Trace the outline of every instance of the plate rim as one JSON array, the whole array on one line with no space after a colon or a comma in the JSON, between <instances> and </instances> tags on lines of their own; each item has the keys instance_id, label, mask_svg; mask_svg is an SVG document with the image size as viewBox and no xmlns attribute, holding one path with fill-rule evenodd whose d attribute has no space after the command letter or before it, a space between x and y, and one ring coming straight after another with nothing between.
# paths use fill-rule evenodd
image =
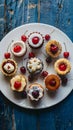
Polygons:
<instances>
[{"instance_id":1,"label":"plate rim","mask_svg":"<svg viewBox=\"0 0 73 130\"><path fill-rule=\"evenodd\" d=\"M10 32L9 32L2 38L2 40L0 41L0 44L1 44L1 42L3 42L4 39L7 37L7 35L10 35L10 33L11 33L16 30L22 27L24 27L29 25L44 25L45 26L51 27L59 31L59 32L62 33L65 37L67 37L68 40L72 43L71 39L67 36L67 34L65 34L63 31L60 30L59 28L56 27L48 24L44 24L44 23L27 23L27 24L23 24L23 25L21 25L11 30ZM29 106L27 107L27 106L25 107L25 106L22 106L20 104L14 102L6 96L2 91L0 87L0 90L2 94L4 95L5 98L7 98L7 100L8 100L14 104L18 106L26 109L38 110L38 109L45 109L46 108L52 107L52 106L57 105L58 103L62 102L71 92L73 90L73 88L70 89L70 92L66 96L64 96L64 98L59 101L55 102L53 105L47 106L46 107L44 106L44 107L34 107L33 106L31 107ZM73 45L73 44L72 44Z\"/></svg>"}]
</instances>

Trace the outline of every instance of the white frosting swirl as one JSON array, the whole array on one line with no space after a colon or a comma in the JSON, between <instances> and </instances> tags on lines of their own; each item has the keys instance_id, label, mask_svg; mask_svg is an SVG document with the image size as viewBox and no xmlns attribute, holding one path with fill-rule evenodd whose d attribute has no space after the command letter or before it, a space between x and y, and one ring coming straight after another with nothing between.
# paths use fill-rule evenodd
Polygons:
<instances>
[{"instance_id":1,"label":"white frosting swirl","mask_svg":"<svg viewBox=\"0 0 73 130\"><path fill-rule=\"evenodd\" d=\"M42 69L42 63L39 59L35 57L36 58L32 58L28 61L27 66L28 70L31 72L36 72L34 71Z\"/></svg>"}]
</instances>

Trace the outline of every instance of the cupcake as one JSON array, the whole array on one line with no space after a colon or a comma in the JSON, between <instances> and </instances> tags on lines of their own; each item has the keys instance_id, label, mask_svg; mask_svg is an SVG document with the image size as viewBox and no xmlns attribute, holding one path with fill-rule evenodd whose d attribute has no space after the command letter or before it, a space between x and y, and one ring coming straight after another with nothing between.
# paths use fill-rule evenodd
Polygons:
<instances>
[{"instance_id":1,"label":"cupcake","mask_svg":"<svg viewBox=\"0 0 73 130\"><path fill-rule=\"evenodd\" d=\"M18 57L22 56L26 54L26 44L22 41L14 41L11 45L11 47L10 48L13 55Z\"/></svg>"},{"instance_id":2,"label":"cupcake","mask_svg":"<svg viewBox=\"0 0 73 130\"><path fill-rule=\"evenodd\" d=\"M41 85L37 83L34 83L30 85L28 89L28 95L31 101L37 101L43 97L44 95L44 90L42 86L43 85Z\"/></svg>"},{"instance_id":3,"label":"cupcake","mask_svg":"<svg viewBox=\"0 0 73 130\"><path fill-rule=\"evenodd\" d=\"M54 65L54 68L57 73L57 74L65 76L63 75L65 75L70 72L71 68L71 65L69 61L65 58L60 58L62 59L57 60Z\"/></svg>"},{"instance_id":4,"label":"cupcake","mask_svg":"<svg viewBox=\"0 0 73 130\"><path fill-rule=\"evenodd\" d=\"M45 85L47 89L53 91L57 90L60 86L60 82L61 84L60 80L59 76L58 76L54 74L52 74L48 75L45 79Z\"/></svg>"},{"instance_id":5,"label":"cupcake","mask_svg":"<svg viewBox=\"0 0 73 130\"><path fill-rule=\"evenodd\" d=\"M41 60L35 57L30 59L29 59L27 63L27 70L28 70L30 74L38 74L42 71L43 67L43 64Z\"/></svg>"},{"instance_id":6,"label":"cupcake","mask_svg":"<svg viewBox=\"0 0 73 130\"><path fill-rule=\"evenodd\" d=\"M53 58L57 58L60 54L62 51L62 47L60 43L54 40L50 40L46 45L46 49L45 47L46 51L46 53Z\"/></svg>"},{"instance_id":7,"label":"cupcake","mask_svg":"<svg viewBox=\"0 0 73 130\"><path fill-rule=\"evenodd\" d=\"M41 34L37 32L32 32L34 33L30 33L30 35L28 37L28 42L30 47L36 49L36 48L40 48L43 44L44 40L42 34Z\"/></svg>"},{"instance_id":8,"label":"cupcake","mask_svg":"<svg viewBox=\"0 0 73 130\"><path fill-rule=\"evenodd\" d=\"M16 61L15 61L12 59L4 59L1 65L1 69L2 73L6 76L12 76L16 73L17 69L17 65Z\"/></svg>"},{"instance_id":9,"label":"cupcake","mask_svg":"<svg viewBox=\"0 0 73 130\"><path fill-rule=\"evenodd\" d=\"M22 75L17 75L13 77L10 81L10 86L13 91L21 92L25 89L27 84L26 77Z\"/></svg>"}]
</instances>

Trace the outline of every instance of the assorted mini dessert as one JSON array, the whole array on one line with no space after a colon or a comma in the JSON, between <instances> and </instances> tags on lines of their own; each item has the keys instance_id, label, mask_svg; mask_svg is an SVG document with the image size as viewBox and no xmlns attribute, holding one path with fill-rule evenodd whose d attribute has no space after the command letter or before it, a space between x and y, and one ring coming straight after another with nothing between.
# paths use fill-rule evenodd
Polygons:
<instances>
[{"instance_id":1,"label":"assorted mini dessert","mask_svg":"<svg viewBox=\"0 0 73 130\"><path fill-rule=\"evenodd\" d=\"M46 53L53 58L57 58L61 53L62 51L62 47L60 43L58 41L54 40L50 40L46 45L46 49L45 47L46 51Z\"/></svg>"},{"instance_id":2,"label":"assorted mini dessert","mask_svg":"<svg viewBox=\"0 0 73 130\"><path fill-rule=\"evenodd\" d=\"M18 57L22 56L26 54L26 49L27 51L26 44L22 41L14 41L11 45L11 47L10 48L13 55Z\"/></svg>"},{"instance_id":3,"label":"assorted mini dessert","mask_svg":"<svg viewBox=\"0 0 73 130\"><path fill-rule=\"evenodd\" d=\"M1 69L2 73L6 76L12 76L16 73L17 69L17 65L16 61L15 61L12 59L4 59L1 65Z\"/></svg>"},{"instance_id":4,"label":"assorted mini dessert","mask_svg":"<svg viewBox=\"0 0 73 130\"><path fill-rule=\"evenodd\" d=\"M33 32L28 35L28 38L24 35L21 36L21 40L23 41L15 41L11 43L10 48L10 52L6 52L4 55L4 59L1 65L1 72L6 76L11 76L10 83L10 87L13 91L20 92L25 92L25 98L27 94L28 96L31 101L39 101L44 95L44 89L40 82L35 83L34 78L36 76L41 78L42 82L44 82L45 86L45 89L52 91L52 92L56 90L62 85L66 85L67 83L67 81L66 74L70 72L71 68L71 64L70 63L67 59L69 56L69 52L64 52L63 55L64 58L58 58L62 51L62 47L60 43L58 41L54 40L50 40L50 35L48 34L46 34L44 38L41 33L37 32ZM40 59L40 55L39 58L37 58L35 53L34 50L39 48L43 46L44 41L49 42L47 43L46 43L44 51L46 51L46 57L45 59L46 63L45 63L46 65L52 62L53 58L54 59L56 60L53 66L55 71L58 74L49 74L49 72L45 69L43 61ZM11 54L19 58L22 56L24 56L26 53L27 52L28 57L25 57L26 61L24 61L25 63L20 68L20 74L15 75L17 71L18 66L17 65L16 61L13 59L11 59ZM27 50L26 44L28 44L30 46L29 50ZM33 81L33 83L32 84L29 82ZM28 78L27 80L26 78L26 74ZM44 39L45 37L45 41ZM37 77L36 79L38 79ZM27 89L27 93L26 92ZM29 42L26 42L27 41ZM50 69L50 66L49 67Z\"/></svg>"},{"instance_id":5,"label":"assorted mini dessert","mask_svg":"<svg viewBox=\"0 0 73 130\"><path fill-rule=\"evenodd\" d=\"M70 72L71 68L71 64L70 64L69 60L68 60L65 58L61 58L57 60L54 65L54 68L57 73L57 74L65 76L63 75L65 75Z\"/></svg>"},{"instance_id":6,"label":"assorted mini dessert","mask_svg":"<svg viewBox=\"0 0 73 130\"><path fill-rule=\"evenodd\" d=\"M34 58L29 59L27 63L27 70L28 70L30 74L38 74L42 71L43 67L43 62L38 58L34 57Z\"/></svg>"},{"instance_id":7,"label":"assorted mini dessert","mask_svg":"<svg viewBox=\"0 0 73 130\"><path fill-rule=\"evenodd\" d=\"M40 48L43 44L44 40L42 34L41 34L38 32L32 32L34 33L30 33L30 35L28 37L28 43L30 47L35 49Z\"/></svg>"},{"instance_id":8,"label":"assorted mini dessert","mask_svg":"<svg viewBox=\"0 0 73 130\"><path fill-rule=\"evenodd\" d=\"M37 83L33 83L32 85L31 83L28 89L28 95L31 101L37 101L41 99L44 95L44 90L42 86L43 85L41 85Z\"/></svg>"},{"instance_id":9,"label":"assorted mini dessert","mask_svg":"<svg viewBox=\"0 0 73 130\"><path fill-rule=\"evenodd\" d=\"M25 87L26 89L27 82L26 77L23 75L17 75L13 77L10 81L10 86L13 91L21 92L24 91Z\"/></svg>"},{"instance_id":10,"label":"assorted mini dessert","mask_svg":"<svg viewBox=\"0 0 73 130\"><path fill-rule=\"evenodd\" d=\"M58 75L54 74L49 74L45 79L45 85L48 91L49 90L54 91L58 89L60 87L61 81Z\"/></svg>"}]
</instances>

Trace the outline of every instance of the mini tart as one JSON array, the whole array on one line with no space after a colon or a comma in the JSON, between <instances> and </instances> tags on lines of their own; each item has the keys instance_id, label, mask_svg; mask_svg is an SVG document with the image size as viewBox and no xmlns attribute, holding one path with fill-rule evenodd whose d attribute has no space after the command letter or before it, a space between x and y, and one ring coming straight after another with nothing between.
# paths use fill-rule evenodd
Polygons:
<instances>
[{"instance_id":1,"label":"mini tart","mask_svg":"<svg viewBox=\"0 0 73 130\"><path fill-rule=\"evenodd\" d=\"M10 86L13 91L21 92L25 89L27 84L26 77L22 75L17 75L13 77L10 81Z\"/></svg>"},{"instance_id":2,"label":"mini tart","mask_svg":"<svg viewBox=\"0 0 73 130\"><path fill-rule=\"evenodd\" d=\"M34 33L30 33L30 35L28 37L28 42L30 47L35 49L40 48L43 44L44 40L42 34L41 34L38 32L32 32Z\"/></svg>"},{"instance_id":3,"label":"mini tart","mask_svg":"<svg viewBox=\"0 0 73 130\"><path fill-rule=\"evenodd\" d=\"M29 59L27 63L27 70L28 70L30 74L37 74L41 72L43 68L43 64L41 60L35 57L30 59Z\"/></svg>"},{"instance_id":4,"label":"mini tart","mask_svg":"<svg viewBox=\"0 0 73 130\"><path fill-rule=\"evenodd\" d=\"M1 69L2 73L6 76L12 76L16 73L17 69L17 65L16 61L15 61L12 59L4 59L1 65Z\"/></svg>"},{"instance_id":5,"label":"mini tart","mask_svg":"<svg viewBox=\"0 0 73 130\"><path fill-rule=\"evenodd\" d=\"M40 99L44 96L44 90L42 86L43 85L37 84L39 83L34 83L30 85L28 89L28 95L30 99L30 100L34 101L38 101Z\"/></svg>"},{"instance_id":6,"label":"mini tart","mask_svg":"<svg viewBox=\"0 0 73 130\"><path fill-rule=\"evenodd\" d=\"M55 70L57 73L57 74L61 75L65 75L70 72L71 68L71 64L70 63L67 59L63 58L62 58L58 60L57 60L54 65Z\"/></svg>"},{"instance_id":7,"label":"mini tart","mask_svg":"<svg viewBox=\"0 0 73 130\"><path fill-rule=\"evenodd\" d=\"M60 87L60 82L61 84L60 80L59 76L58 76L54 74L52 74L48 75L45 79L45 85L48 90L54 91Z\"/></svg>"},{"instance_id":8,"label":"mini tart","mask_svg":"<svg viewBox=\"0 0 73 130\"><path fill-rule=\"evenodd\" d=\"M52 57L53 58L57 58L60 54L62 51L62 47L60 43L58 41L54 40L50 40L46 45L46 49L45 47L46 51L46 53Z\"/></svg>"},{"instance_id":9,"label":"mini tart","mask_svg":"<svg viewBox=\"0 0 73 130\"><path fill-rule=\"evenodd\" d=\"M26 45L27 44L22 41L14 41L11 45L10 49L11 49L12 54L18 57L20 57L26 54L26 49L27 51Z\"/></svg>"}]
</instances>

